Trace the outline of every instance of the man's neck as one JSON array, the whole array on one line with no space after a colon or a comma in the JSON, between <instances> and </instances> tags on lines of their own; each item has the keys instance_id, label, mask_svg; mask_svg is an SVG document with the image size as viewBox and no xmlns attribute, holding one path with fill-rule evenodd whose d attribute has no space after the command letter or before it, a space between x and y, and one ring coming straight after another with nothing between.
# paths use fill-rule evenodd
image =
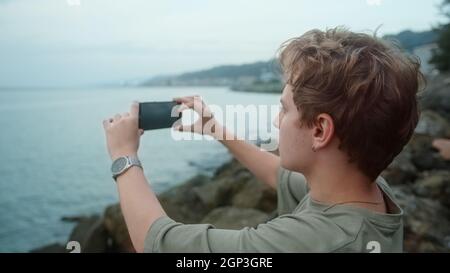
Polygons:
<instances>
[{"instance_id":1,"label":"man's neck","mask_svg":"<svg viewBox=\"0 0 450 273\"><path fill-rule=\"evenodd\" d=\"M331 164L324 164L321 166L317 165L316 167L305 175L309 185L311 198L322 203L335 204L347 203L351 205L367 208L382 212L385 210L384 205L383 194L375 182L370 180L370 179L359 171L354 166L347 164L342 166L338 166Z\"/></svg>"}]
</instances>

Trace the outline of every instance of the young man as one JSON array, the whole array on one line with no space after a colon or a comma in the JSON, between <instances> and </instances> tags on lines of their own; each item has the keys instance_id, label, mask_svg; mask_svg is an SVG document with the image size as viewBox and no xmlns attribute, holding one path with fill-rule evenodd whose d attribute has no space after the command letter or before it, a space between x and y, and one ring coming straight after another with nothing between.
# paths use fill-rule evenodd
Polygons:
<instances>
[{"instance_id":1,"label":"young man","mask_svg":"<svg viewBox=\"0 0 450 273\"><path fill-rule=\"evenodd\" d=\"M117 177L121 206L133 244L137 252L401 252L403 243L402 209L395 202L390 188L380 175L409 140L418 121L418 113L416 95L420 82L419 64L395 48L374 37L337 28L326 31L313 30L284 44L279 57L286 81L281 100L282 108L274 123L279 129L279 157L242 141L235 140L233 135L212 118L208 118L209 110L203 103L201 112L193 106L199 97L175 98L177 102L207 115L202 121L215 124L208 133L201 125L179 129L209 134L219 139L237 159L262 181L277 189L279 217L253 228L238 230L217 229L208 224L186 225L174 221L167 216L150 187L141 168L133 165ZM126 156L136 159L140 135L144 132L138 130L138 104L134 102L130 112L104 121L108 149L113 161Z\"/></svg>"}]
</instances>

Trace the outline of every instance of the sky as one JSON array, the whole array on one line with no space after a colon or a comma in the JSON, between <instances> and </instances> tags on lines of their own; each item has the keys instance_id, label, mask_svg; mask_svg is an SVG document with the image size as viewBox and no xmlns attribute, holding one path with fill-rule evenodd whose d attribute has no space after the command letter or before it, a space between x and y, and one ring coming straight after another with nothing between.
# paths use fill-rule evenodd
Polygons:
<instances>
[{"instance_id":1,"label":"sky","mask_svg":"<svg viewBox=\"0 0 450 273\"><path fill-rule=\"evenodd\" d=\"M238 0L44 0L0 0L0 86L40 87L81 86L119 83L123 81L145 79L157 75L174 74L208 68L218 65L248 63L273 58L280 44L313 28L321 29L343 25L354 31L370 32L380 26L379 35L395 33L408 29L418 31L427 30L443 21L437 8L441 0Z\"/></svg>"}]
</instances>

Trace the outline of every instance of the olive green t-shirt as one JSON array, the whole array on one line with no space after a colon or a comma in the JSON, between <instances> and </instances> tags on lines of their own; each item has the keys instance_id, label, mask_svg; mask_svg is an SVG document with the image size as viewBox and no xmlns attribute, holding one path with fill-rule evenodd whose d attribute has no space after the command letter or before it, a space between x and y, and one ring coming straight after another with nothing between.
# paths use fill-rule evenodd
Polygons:
<instances>
[{"instance_id":1,"label":"olive green t-shirt","mask_svg":"<svg viewBox=\"0 0 450 273\"><path fill-rule=\"evenodd\" d=\"M403 212L394 200L392 192L384 179L379 177L376 182L379 187L383 191L389 214L379 213L366 209L345 204L341 205L328 205L316 202L310 198L305 177L301 174L289 171L280 167L278 173L277 193L278 197L278 217L265 223L259 224L256 228L248 227L238 230L232 230L218 229L209 224L186 224L178 223L166 216L158 218L150 227L145 240L145 252L271 252L402 252L403 242L403 227L402 218Z\"/></svg>"}]
</instances>

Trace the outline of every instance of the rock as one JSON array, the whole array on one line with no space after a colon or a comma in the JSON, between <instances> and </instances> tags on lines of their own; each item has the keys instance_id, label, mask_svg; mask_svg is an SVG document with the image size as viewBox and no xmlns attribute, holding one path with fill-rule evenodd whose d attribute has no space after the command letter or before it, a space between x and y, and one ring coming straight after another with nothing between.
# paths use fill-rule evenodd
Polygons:
<instances>
[{"instance_id":1,"label":"rock","mask_svg":"<svg viewBox=\"0 0 450 273\"><path fill-rule=\"evenodd\" d=\"M415 166L412 162L412 155L411 150L406 147L393 161L388 167L387 169L382 172L381 176L386 179L387 182L391 185L397 185L411 183L416 179L417 175L417 170Z\"/></svg>"},{"instance_id":2,"label":"rock","mask_svg":"<svg viewBox=\"0 0 450 273\"><path fill-rule=\"evenodd\" d=\"M108 234L111 239L111 246L112 251L117 252L135 252L134 248L132 244L124 218L119 204L115 204L110 206L106 208L103 218L103 224Z\"/></svg>"},{"instance_id":3,"label":"rock","mask_svg":"<svg viewBox=\"0 0 450 273\"><path fill-rule=\"evenodd\" d=\"M230 205L232 197L244 186L247 181L253 177L242 165L235 160L233 160L218 169L212 178L210 183L207 183L195 189L196 194L209 209L210 210L217 207Z\"/></svg>"},{"instance_id":4,"label":"rock","mask_svg":"<svg viewBox=\"0 0 450 273\"><path fill-rule=\"evenodd\" d=\"M421 171L444 169L450 169L450 162L446 162L432 146L433 137L420 134L415 134L407 145L405 146L403 150L382 173L381 176L385 178L391 185L397 185L411 183L415 181Z\"/></svg>"},{"instance_id":5,"label":"rock","mask_svg":"<svg viewBox=\"0 0 450 273\"><path fill-rule=\"evenodd\" d=\"M255 178L251 173L235 160L230 163L232 164L227 164L228 169L223 169L217 173L212 179L212 182L196 189L197 194L207 206L209 208L213 208L223 206L234 206L242 208L252 208L261 210L265 212L269 213L276 209L276 191Z\"/></svg>"},{"instance_id":6,"label":"rock","mask_svg":"<svg viewBox=\"0 0 450 273\"><path fill-rule=\"evenodd\" d=\"M78 216L63 216L61 219L61 221L68 222L72 222L73 224L73 222L77 223L88 217L89 216L80 216L76 215Z\"/></svg>"},{"instance_id":7,"label":"rock","mask_svg":"<svg viewBox=\"0 0 450 273\"><path fill-rule=\"evenodd\" d=\"M258 181L255 177L246 181L242 188L233 196L232 201L232 205L239 208L253 208L258 209L267 213L274 211L277 207L277 198L276 191L260 181Z\"/></svg>"},{"instance_id":8,"label":"rock","mask_svg":"<svg viewBox=\"0 0 450 273\"><path fill-rule=\"evenodd\" d=\"M230 204L230 200L232 196L240 186L238 181L233 182L230 178L219 178L210 183L204 185L195 189L195 193L208 210L208 212L216 207L225 206Z\"/></svg>"},{"instance_id":9,"label":"rock","mask_svg":"<svg viewBox=\"0 0 450 273\"><path fill-rule=\"evenodd\" d=\"M80 243L81 248L81 252L86 253L99 253L106 252L108 247L107 242L107 235L102 219L98 216L91 216L91 217L78 218L78 223L73 230L70 236L68 241L76 241Z\"/></svg>"},{"instance_id":10,"label":"rock","mask_svg":"<svg viewBox=\"0 0 450 273\"><path fill-rule=\"evenodd\" d=\"M217 228L228 229L240 229L246 227L256 227L258 224L266 222L269 218L269 215L258 210L249 208L239 208L228 206L227 207L223 207L212 210L201 222L211 224Z\"/></svg>"},{"instance_id":11,"label":"rock","mask_svg":"<svg viewBox=\"0 0 450 273\"><path fill-rule=\"evenodd\" d=\"M420 135L413 135L412 139L408 144L408 148L411 152L411 161L419 171L439 169L450 169L450 162L446 162L432 146L432 142L434 138L430 136Z\"/></svg>"},{"instance_id":12,"label":"rock","mask_svg":"<svg viewBox=\"0 0 450 273\"><path fill-rule=\"evenodd\" d=\"M450 220L449 222L450 211L437 201L425 198L416 197L412 191L408 186L394 186L393 189L397 200L404 212L404 229L405 235L404 250L407 252L450 252Z\"/></svg>"},{"instance_id":13,"label":"rock","mask_svg":"<svg viewBox=\"0 0 450 273\"><path fill-rule=\"evenodd\" d=\"M444 118L437 113L430 110L426 110L421 113L419 121L417 126L415 130L416 133L421 134L428 135L434 137L438 137L443 138L450 137L450 123Z\"/></svg>"},{"instance_id":14,"label":"rock","mask_svg":"<svg viewBox=\"0 0 450 273\"><path fill-rule=\"evenodd\" d=\"M249 171L242 166L236 159L232 159L227 163L218 168L214 174L213 178L221 178L225 177L229 178L233 176L237 176L242 175L249 177L247 176L253 176L248 172Z\"/></svg>"},{"instance_id":15,"label":"rock","mask_svg":"<svg viewBox=\"0 0 450 273\"><path fill-rule=\"evenodd\" d=\"M188 224L197 223L213 208L206 204L204 200L202 200L198 193L198 188L205 185L211 181L207 176L200 175L191 179L184 184L175 187L159 195L158 198L167 215L176 221Z\"/></svg>"},{"instance_id":16,"label":"rock","mask_svg":"<svg viewBox=\"0 0 450 273\"><path fill-rule=\"evenodd\" d=\"M414 183L413 188L414 193L422 197L426 197L431 199L440 201L443 204L450 207L450 171L441 170L441 171L424 172L416 182Z\"/></svg>"},{"instance_id":17,"label":"rock","mask_svg":"<svg viewBox=\"0 0 450 273\"><path fill-rule=\"evenodd\" d=\"M68 252L64 246L58 243L54 243L49 245L48 245L38 248L31 250L30 253L66 253Z\"/></svg>"},{"instance_id":18,"label":"rock","mask_svg":"<svg viewBox=\"0 0 450 273\"><path fill-rule=\"evenodd\" d=\"M233 159L228 162L224 164L217 168L215 172L214 173L214 177L218 177L224 174L225 174L234 168L235 169L239 167L238 164L237 160Z\"/></svg>"}]
</instances>

